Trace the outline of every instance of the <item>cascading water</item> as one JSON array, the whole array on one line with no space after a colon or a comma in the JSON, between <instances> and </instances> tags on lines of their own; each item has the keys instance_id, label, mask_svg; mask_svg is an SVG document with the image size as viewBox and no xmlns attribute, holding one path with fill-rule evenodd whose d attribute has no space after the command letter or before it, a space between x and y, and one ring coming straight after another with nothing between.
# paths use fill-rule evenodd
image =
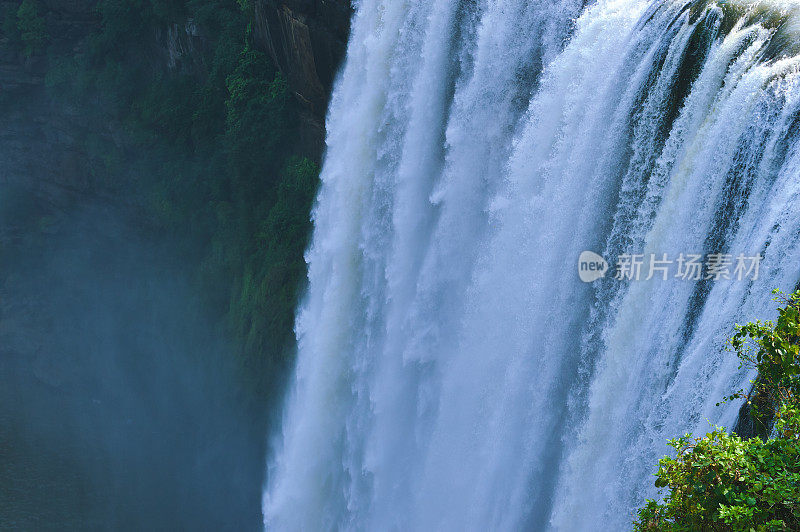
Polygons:
<instances>
[{"instance_id":1,"label":"cascading water","mask_svg":"<svg viewBox=\"0 0 800 532\"><path fill-rule=\"evenodd\" d=\"M737 405L715 403L751 378L724 347L734 323L770 316L772 288L793 289L800 275L800 5L785 1L600 0L585 8L580 0L361 0L356 7L347 61L332 102L322 186L314 213L315 233L308 255L310 286L297 318L298 363L264 497L265 526L277 530L626 530L643 498L655 496L652 473L669 437L736 421ZM613 265L632 255L731 254L763 257L758 275L704 280L675 278L605 279L583 284L577 275L578 256L588 249L599 253Z\"/></svg>"}]
</instances>

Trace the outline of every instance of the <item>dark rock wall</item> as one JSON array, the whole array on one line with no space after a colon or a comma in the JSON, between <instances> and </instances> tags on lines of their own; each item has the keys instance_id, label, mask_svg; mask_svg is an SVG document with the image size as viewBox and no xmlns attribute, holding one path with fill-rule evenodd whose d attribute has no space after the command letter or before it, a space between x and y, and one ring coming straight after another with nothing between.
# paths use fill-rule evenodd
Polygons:
<instances>
[{"instance_id":1,"label":"dark rock wall","mask_svg":"<svg viewBox=\"0 0 800 532\"><path fill-rule=\"evenodd\" d=\"M347 0L295 0L285 1L261 0L256 4L257 22L257 35L279 68L287 74L291 87L299 99L318 117L324 117L327 102L341 60L344 54L352 11Z\"/></svg>"},{"instance_id":2,"label":"dark rock wall","mask_svg":"<svg viewBox=\"0 0 800 532\"><path fill-rule=\"evenodd\" d=\"M345 52L352 10L349 0L260 0L255 4L256 16L255 34L258 42L268 53L280 70L287 76L291 89L305 111L302 118L305 125L302 136L305 145L321 154L324 141L324 120L328 102L339 67Z\"/></svg>"}]
</instances>

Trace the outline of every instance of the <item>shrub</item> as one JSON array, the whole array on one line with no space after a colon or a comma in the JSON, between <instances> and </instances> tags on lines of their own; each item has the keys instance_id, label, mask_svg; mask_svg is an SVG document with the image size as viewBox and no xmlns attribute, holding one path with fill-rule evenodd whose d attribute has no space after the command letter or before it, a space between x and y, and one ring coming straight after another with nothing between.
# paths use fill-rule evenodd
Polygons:
<instances>
[{"instance_id":1,"label":"shrub","mask_svg":"<svg viewBox=\"0 0 800 532\"><path fill-rule=\"evenodd\" d=\"M737 392L727 399L746 397L754 416L776 418L774 437L764 440L758 437L747 440L718 428L704 437L694 439L690 434L669 442L676 452L676 458L666 457L659 462L656 487L670 489L662 503L650 499L640 511L634 525L636 531L767 531L800 530L800 413L798 341L800 337L800 291L788 297L780 296L776 299L783 303L777 322L755 322L739 327L730 344L744 366L756 368L760 374L750 393Z\"/></svg>"},{"instance_id":2,"label":"shrub","mask_svg":"<svg viewBox=\"0 0 800 532\"><path fill-rule=\"evenodd\" d=\"M229 96L226 102L226 128L225 141L234 171L240 175L256 175L274 168L281 158L275 156L280 154L289 134L288 104L289 100L287 82L281 74L277 74L264 53L249 49L242 52L237 69L227 78L226 83Z\"/></svg>"}]
</instances>

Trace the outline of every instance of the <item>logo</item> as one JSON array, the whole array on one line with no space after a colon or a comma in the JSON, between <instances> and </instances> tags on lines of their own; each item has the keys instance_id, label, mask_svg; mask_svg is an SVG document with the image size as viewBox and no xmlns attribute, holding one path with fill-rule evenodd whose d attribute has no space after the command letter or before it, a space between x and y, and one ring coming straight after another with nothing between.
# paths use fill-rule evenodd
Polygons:
<instances>
[{"instance_id":1,"label":"logo","mask_svg":"<svg viewBox=\"0 0 800 532\"><path fill-rule=\"evenodd\" d=\"M610 265L602 256L590 251L585 251L579 256L578 268L579 278L586 283L591 283L605 277Z\"/></svg>"},{"instance_id":2,"label":"logo","mask_svg":"<svg viewBox=\"0 0 800 532\"><path fill-rule=\"evenodd\" d=\"M764 256L758 255L749 256L742 253L738 255L727 253L709 253L705 255L681 253L676 257L670 258L668 254L629 254L619 254L613 275L614 280L627 281L649 281L654 279L665 281L672 279L691 281L710 280L714 281L729 280L758 280ZM590 251L585 251L579 257L578 268L579 278L586 283L592 283L607 276L609 264L602 256Z\"/></svg>"}]
</instances>

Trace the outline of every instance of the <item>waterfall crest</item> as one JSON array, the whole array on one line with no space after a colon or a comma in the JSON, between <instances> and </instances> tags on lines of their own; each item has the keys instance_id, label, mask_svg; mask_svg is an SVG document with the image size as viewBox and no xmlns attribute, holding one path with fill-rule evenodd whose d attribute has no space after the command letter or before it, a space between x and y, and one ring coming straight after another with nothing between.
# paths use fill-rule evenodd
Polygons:
<instances>
[{"instance_id":1,"label":"waterfall crest","mask_svg":"<svg viewBox=\"0 0 800 532\"><path fill-rule=\"evenodd\" d=\"M331 104L322 185L313 215L316 230L308 253L309 289L297 316L298 361L264 496L265 527L277 530L627 530L643 498L656 496L652 474L669 438L687 432L705 432L711 423L733 426L738 405L716 403L750 378L724 346L734 323L772 316L771 289L792 290L800 278L800 87L800 8L788 1L600 0L586 7L578 0L361 0L357 5L347 59ZM686 254L762 256L758 275L713 279L613 279L583 283L578 276L578 256L591 249L613 265L632 255L679 257Z\"/></svg>"}]
</instances>

